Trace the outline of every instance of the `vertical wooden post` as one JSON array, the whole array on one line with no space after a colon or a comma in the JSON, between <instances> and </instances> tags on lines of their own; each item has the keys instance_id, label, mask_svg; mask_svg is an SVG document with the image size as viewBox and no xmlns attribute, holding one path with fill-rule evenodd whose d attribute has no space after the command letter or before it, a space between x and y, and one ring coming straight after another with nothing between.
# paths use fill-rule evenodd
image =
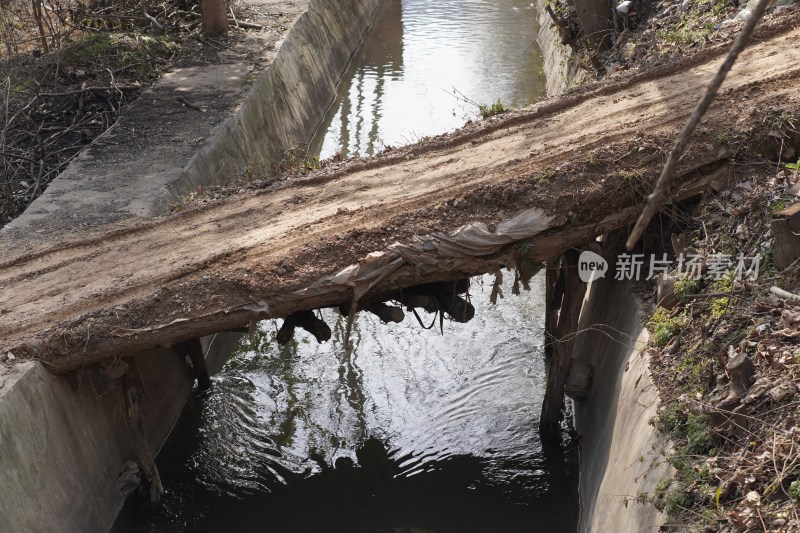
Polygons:
<instances>
[{"instance_id":1,"label":"vertical wooden post","mask_svg":"<svg viewBox=\"0 0 800 533\"><path fill-rule=\"evenodd\" d=\"M143 388L134 357L130 357L128 361L128 369L123 378L122 382L124 399L126 404L129 423L134 435L137 458L144 474L150 485L150 496L151 502L156 503L164 492L159 473L155 463L155 456L148 443L146 436L141 405L142 403Z\"/></svg>"},{"instance_id":2,"label":"vertical wooden post","mask_svg":"<svg viewBox=\"0 0 800 533\"><path fill-rule=\"evenodd\" d=\"M205 356L200 339L196 338L185 343L185 349L188 355L198 382L198 386L200 390L207 390L211 385L211 381L208 369L206 363Z\"/></svg>"},{"instance_id":3,"label":"vertical wooden post","mask_svg":"<svg viewBox=\"0 0 800 533\"><path fill-rule=\"evenodd\" d=\"M562 256L561 269L564 280L564 294L555 334L556 338L554 353L550 361L545 394L540 421L540 433L544 436L555 436L560 428L564 398L564 387L568 372L583 300L587 285L579 279L577 266L579 254L574 250L570 250Z\"/></svg>"},{"instance_id":4,"label":"vertical wooden post","mask_svg":"<svg viewBox=\"0 0 800 533\"><path fill-rule=\"evenodd\" d=\"M228 14L227 5L225 0L201 0L202 22L202 30L205 35L227 35L229 26L228 21Z\"/></svg>"},{"instance_id":5,"label":"vertical wooden post","mask_svg":"<svg viewBox=\"0 0 800 533\"><path fill-rule=\"evenodd\" d=\"M561 273L560 260L546 262L545 328L545 354L549 361L552 357L554 352L555 334L558 318L559 310L562 304L564 289L564 279Z\"/></svg>"}]
</instances>

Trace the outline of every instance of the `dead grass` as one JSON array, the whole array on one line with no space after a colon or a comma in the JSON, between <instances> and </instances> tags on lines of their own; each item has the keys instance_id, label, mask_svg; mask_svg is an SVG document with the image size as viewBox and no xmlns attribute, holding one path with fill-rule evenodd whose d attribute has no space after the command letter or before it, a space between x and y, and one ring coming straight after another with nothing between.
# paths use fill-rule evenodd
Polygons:
<instances>
[{"instance_id":1,"label":"dead grass","mask_svg":"<svg viewBox=\"0 0 800 533\"><path fill-rule=\"evenodd\" d=\"M680 331L674 329L663 347L651 347L651 369L663 403L655 425L673 438L674 450L665 457L677 470L675 482L649 499L671 513L671 522L685 524L698 531L799 531L798 503L800 474L800 303L778 297L768 292L773 285L795 293L800 292L800 263L779 272L772 263L770 221L776 201L789 205L798 199L787 191L797 182L797 175L783 163L741 161L733 168L727 188L697 207L695 223L685 229L687 251L707 258L716 255L762 257L757 280L738 281L731 277L691 284L692 295L683 294L676 312L687 318ZM728 361L743 353L754 362L756 373L744 397L732 399ZM741 153L755 154L768 128L748 134L749 142L740 145Z\"/></svg>"},{"instance_id":2,"label":"dead grass","mask_svg":"<svg viewBox=\"0 0 800 533\"><path fill-rule=\"evenodd\" d=\"M206 61L224 47L201 37L199 3L188 0L118 0L112 3L106 0L55 0L41 6L42 17L37 18L32 8L36 3L6 0L0 3L1 46L0 59L0 228L21 213L69 163L73 157L113 125L123 109L164 72L175 66ZM239 12L239 20L247 18Z\"/></svg>"}]
</instances>

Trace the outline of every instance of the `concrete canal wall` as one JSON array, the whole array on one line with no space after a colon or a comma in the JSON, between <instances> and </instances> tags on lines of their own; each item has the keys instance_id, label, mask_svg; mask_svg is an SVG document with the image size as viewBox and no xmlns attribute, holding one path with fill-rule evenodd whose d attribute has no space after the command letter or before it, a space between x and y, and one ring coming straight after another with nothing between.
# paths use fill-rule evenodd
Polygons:
<instances>
[{"instance_id":1,"label":"concrete canal wall","mask_svg":"<svg viewBox=\"0 0 800 533\"><path fill-rule=\"evenodd\" d=\"M581 467L579 488L581 507L579 530L583 532L628 532L657 531L667 518L650 504L637 501L639 494L652 494L659 481L673 474L659 452L667 444L649 422L657 413L658 395L649 373L647 352L643 351L650 335L644 326L645 318L641 303L630 284L601 279L591 284L583 306L573 357L594 369L593 382L585 401L575 402L575 428L580 437ZM537 41L542 51L548 96L558 95L590 79L589 74L581 68L568 45L562 44L561 32L545 9L546 2L539 0L537 4L540 29Z\"/></svg>"},{"instance_id":2,"label":"concrete canal wall","mask_svg":"<svg viewBox=\"0 0 800 533\"><path fill-rule=\"evenodd\" d=\"M159 152L141 150L115 165L104 164L103 143L97 143L80 156L25 213L4 230L5 236L36 240L36 235L56 230L68 220L75 224L108 222L129 216L150 216L163 211L175 199L194 190L199 185L228 180L250 164L268 165L288 147L308 141L335 95L336 84L371 23L381 0L311 0L307 11L295 20L268 66L260 74L232 64L180 70L166 76L140 98L139 106L165 93L171 103L181 87L204 88L220 81L225 98L238 98L233 114L209 114L211 132L201 149L172 145ZM0 531L96 532L109 530L125 500L117 482L124 465L137 457L132 420L127 415L121 381L108 376L113 370L98 368L55 377L39 362L16 363L10 358L0 366ZM191 389L194 380L184 360L171 350L159 349L135 355L142 393L141 413L148 447L155 455L170 432ZM212 347L206 356L212 369L221 366L220 352ZM221 337L217 345L230 344L230 337Z\"/></svg>"},{"instance_id":3,"label":"concrete canal wall","mask_svg":"<svg viewBox=\"0 0 800 533\"><path fill-rule=\"evenodd\" d=\"M667 518L650 503L636 501L640 494L652 494L659 481L673 474L660 452L667 444L649 422L657 413L658 395L649 373L647 352L643 351L650 336L644 325L643 310L631 284L612 280L599 280L591 286L583 308L573 357L594 368L593 384L585 401L575 403L575 428L580 437L581 467L579 487L581 506L580 531L629 533L658 530Z\"/></svg>"}]
</instances>

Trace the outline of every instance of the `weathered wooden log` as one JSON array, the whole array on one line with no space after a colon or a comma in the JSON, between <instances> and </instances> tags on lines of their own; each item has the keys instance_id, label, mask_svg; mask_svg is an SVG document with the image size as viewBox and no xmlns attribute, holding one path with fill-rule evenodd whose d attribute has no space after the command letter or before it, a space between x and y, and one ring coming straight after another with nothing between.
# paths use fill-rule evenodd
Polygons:
<instances>
[{"instance_id":1,"label":"weathered wooden log","mask_svg":"<svg viewBox=\"0 0 800 533\"><path fill-rule=\"evenodd\" d=\"M398 298L401 303L409 309L420 308L430 313L435 313L439 311L439 300L434 296L430 294L421 294L408 291L404 291Z\"/></svg>"},{"instance_id":2,"label":"weathered wooden log","mask_svg":"<svg viewBox=\"0 0 800 533\"><path fill-rule=\"evenodd\" d=\"M556 332L557 339L555 345L554 354L550 362L545 393L540 420L540 432L543 437L554 437L559 433L564 399L564 388L567 377L574 344L581 309L587 285L579 279L577 266L579 254L574 250L569 250L564 254L561 267L564 277L564 296Z\"/></svg>"},{"instance_id":3,"label":"weathered wooden log","mask_svg":"<svg viewBox=\"0 0 800 533\"><path fill-rule=\"evenodd\" d=\"M444 290L452 290L456 294L464 294L468 292L470 285L470 278L461 278L446 284L440 284L448 288Z\"/></svg>"},{"instance_id":4,"label":"weathered wooden log","mask_svg":"<svg viewBox=\"0 0 800 533\"><path fill-rule=\"evenodd\" d=\"M294 322L287 317L284 321L276 336L276 340L281 347L291 341L294 336L295 328Z\"/></svg>"},{"instance_id":5,"label":"weathered wooden log","mask_svg":"<svg viewBox=\"0 0 800 533\"><path fill-rule=\"evenodd\" d=\"M389 305L382 301L372 302L365 304L360 304L357 311L366 311L375 315L384 323L401 323L405 318L405 314L402 309L396 306ZM344 317L350 316L351 303L338 305L339 313ZM393 297L388 300L394 300L398 298Z\"/></svg>"},{"instance_id":6,"label":"weathered wooden log","mask_svg":"<svg viewBox=\"0 0 800 533\"><path fill-rule=\"evenodd\" d=\"M91 336L83 332L78 343L66 344L59 338L60 344L46 335L33 341L26 339L23 344L10 347L11 351L30 354L45 353L50 354L44 364L53 373L64 373L109 359L133 356L137 353L157 346L170 345L193 338L243 327L254 321L289 315L300 310L334 307L352 298L352 289L346 286L336 286L325 292L301 297L291 296L276 298L268 294L253 293L247 299L239 301L226 301L224 307L191 317L162 324L151 324L141 329L125 331L114 330L100 334L93 329ZM638 216L641 206L637 204L614 212L602 220L578 225L568 224L543 233L525 242L532 248L527 257L532 262L543 262L553 260L571 246L576 246L628 224ZM495 268L494 263L488 263L486 268L459 273L444 271L420 275L414 267L405 268L393 277L376 285L372 292L378 295L393 295L433 281L451 283L456 276L479 275ZM684 185L676 191L675 196L684 196L704 190L715 176L711 173L726 162L722 161L691 170L681 181ZM516 242L499 251L497 255L512 255ZM268 300L269 308L252 304L260 299Z\"/></svg>"},{"instance_id":7,"label":"weathered wooden log","mask_svg":"<svg viewBox=\"0 0 800 533\"><path fill-rule=\"evenodd\" d=\"M467 277L442 283L429 283L393 294L391 299L397 300L410 309L422 308L428 312L433 313L440 311L444 312L454 320L463 323L469 322L474 316L474 306L458 295L468 292L470 281Z\"/></svg>"},{"instance_id":8,"label":"weathered wooden log","mask_svg":"<svg viewBox=\"0 0 800 533\"><path fill-rule=\"evenodd\" d=\"M545 304L546 308L545 315L545 344L544 348L545 354L548 359L553 356L555 340L555 331L557 326L559 310L563 299L564 283L560 268L560 262L557 260L546 262L546 289Z\"/></svg>"},{"instance_id":9,"label":"weathered wooden log","mask_svg":"<svg viewBox=\"0 0 800 533\"><path fill-rule=\"evenodd\" d=\"M469 279L461 279L450 283L443 283L438 285L438 291L437 296L441 311L445 313L456 322L464 323L468 322L474 318L475 310L471 303L457 295L468 292L469 285Z\"/></svg>"},{"instance_id":10,"label":"weathered wooden log","mask_svg":"<svg viewBox=\"0 0 800 533\"><path fill-rule=\"evenodd\" d=\"M285 345L293 338L295 328L299 327L311 333L319 343L330 340L331 336L331 331L329 326L315 315L313 311L308 310L306 311L300 311L287 316L278 332L276 339L280 345Z\"/></svg>"},{"instance_id":11,"label":"weathered wooden log","mask_svg":"<svg viewBox=\"0 0 800 533\"><path fill-rule=\"evenodd\" d=\"M473 305L462 298L458 296L453 296L445 302L439 301L442 306L442 311L446 313L450 318L457 322L466 323L473 319L475 314L475 310Z\"/></svg>"}]
</instances>

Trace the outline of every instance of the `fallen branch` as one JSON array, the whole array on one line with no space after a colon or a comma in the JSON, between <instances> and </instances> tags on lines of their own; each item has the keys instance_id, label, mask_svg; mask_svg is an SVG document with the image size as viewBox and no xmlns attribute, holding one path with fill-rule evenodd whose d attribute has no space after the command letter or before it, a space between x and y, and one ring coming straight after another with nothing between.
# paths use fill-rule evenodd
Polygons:
<instances>
[{"instance_id":1,"label":"fallen branch","mask_svg":"<svg viewBox=\"0 0 800 533\"><path fill-rule=\"evenodd\" d=\"M547 4L545 8L547 12L550 16L554 23L559 27L563 29L568 29L569 25L567 21L556 14L551 5Z\"/></svg>"},{"instance_id":2,"label":"fallen branch","mask_svg":"<svg viewBox=\"0 0 800 533\"><path fill-rule=\"evenodd\" d=\"M14 154L6 152L0 151L0 157L4 157L25 161L34 164L38 164L39 162L24 156Z\"/></svg>"},{"instance_id":3,"label":"fallen branch","mask_svg":"<svg viewBox=\"0 0 800 533\"><path fill-rule=\"evenodd\" d=\"M800 295L795 294L784 290L778 287L774 286L770 288L770 292L775 295L782 298L794 301L800 301Z\"/></svg>"},{"instance_id":4,"label":"fallen branch","mask_svg":"<svg viewBox=\"0 0 800 533\"><path fill-rule=\"evenodd\" d=\"M145 5L143 2L142 6L142 10L144 17L148 19L152 24L154 26L160 31L164 31L165 27L155 18L148 13Z\"/></svg>"},{"instance_id":5,"label":"fallen branch","mask_svg":"<svg viewBox=\"0 0 800 533\"><path fill-rule=\"evenodd\" d=\"M239 21L234 18L229 18L228 20L229 24L235 25L237 27L244 29L252 29L259 30L263 29L263 25L254 23Z\"/></svg>"},{"instance_id":6,"label":"fallen branch","mask_svg":"<svg viewBox=\"0 0 800 533\"><path fill-rule=\"evenodd\" d=\"M41 97L56 98L66 96L76 95L92 91L105 91L128 90L137 90L143 88L137 84L133 84L131 85L94 86L87 87L58 93L40 93L35 96Z\"/></svg>"},{"instance_id":7,"label":"fallen branch","mask_svg":"<svg viewBox=\"0 0 800 533\"><path fill-rule=\"evenodd\" d=\"M627 250L631 251L658 210L672 183L677 163L683 152L689 139L716 96L718 91L739 55L745 48L754 30L757 23L763 15L770 0L760 0L757 4L745 26L737 37L721 67L707 88L703 97L693 112L677 140L652 193L648 196L646 205L638 219L626 243Z\"/></svg>"}]
</instances>

